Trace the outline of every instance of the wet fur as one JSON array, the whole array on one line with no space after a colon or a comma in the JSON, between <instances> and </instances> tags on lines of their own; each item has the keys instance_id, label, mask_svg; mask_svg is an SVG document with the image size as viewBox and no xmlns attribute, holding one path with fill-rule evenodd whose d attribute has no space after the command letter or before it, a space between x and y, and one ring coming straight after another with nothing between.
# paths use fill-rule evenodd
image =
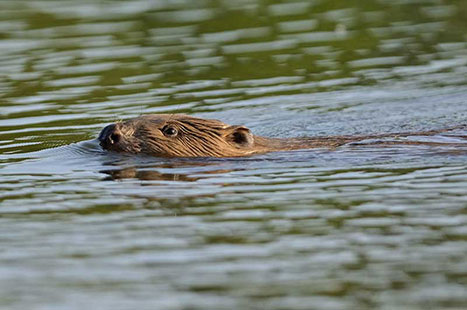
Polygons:
<instances>
[{"instance_id":1,"label":"wet fur","mask_svg":"<svg viewBox=\"0 0 467 310\"><path fill-rule=\"evenodd\" d=\"M356 136L341 136L298 138L283 139L279 138L270 138L253 135L248 128L241 126L231 126L217 120L209 119L203 119L181 114L153 114L143 116L114 124L111 128L106 127L100 134L99 139L103 148L108 150L136 154L140 153L163 157L235 157L270 152L311 148L336 147L349 143L372 139L394 138L418 135L428 136L447 131L450 129L408 133ZM441 143L412 141L404 140L389 140L369 141L370 144L417 144L436 145ZM167 125L177 130L176 136L168 136L163 132ZM112 133L117 141L108 140Z\"/></svg>"}]
</instances>

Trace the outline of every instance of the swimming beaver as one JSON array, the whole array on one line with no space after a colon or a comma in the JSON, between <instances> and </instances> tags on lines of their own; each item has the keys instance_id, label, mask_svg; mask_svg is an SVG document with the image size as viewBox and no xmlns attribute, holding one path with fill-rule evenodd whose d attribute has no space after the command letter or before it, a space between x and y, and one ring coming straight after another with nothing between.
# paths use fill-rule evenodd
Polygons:
<instances>
[{"instance_id":1,"label":"swimming beaver","mask_svg":"<svg viewBox=\"0 0 467 310\"><path fill-rule=\"evenodd\" d=\"M413 133L372 135L366 136L341 136L298 138L270 138L253 135L246 126L231 126L217 120L198 118L182 114L150 114L106 126L101 132L98 139L104 150L137 154L139 153L162 157L236 157L269 152L324 147L336 147L351 142L356 142L369 139L415 135L431 135L448 130L429 131ZM385 141L385 144L392 143L415 144L440 144L436 143L411 141Z\"/></svg>"}]
</instances>

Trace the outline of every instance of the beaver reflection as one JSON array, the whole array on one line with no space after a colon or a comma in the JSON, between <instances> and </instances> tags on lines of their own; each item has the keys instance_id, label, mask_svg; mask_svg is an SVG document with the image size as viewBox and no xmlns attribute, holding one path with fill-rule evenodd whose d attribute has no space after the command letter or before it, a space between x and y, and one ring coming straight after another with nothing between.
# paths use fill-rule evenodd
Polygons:
<instances>
[{"instance_id":1,"label":"beaver reflection","mask_svg":"<svg viewBox=\"0 0 467 310\"><path fill-rule=\"evenodd\" d=\"M153 114L138 117L124 122L120 122L106 126L101 132L98 139L102 148L111 151L138 154L145 154L162 157L237 157L276 151L282 151L311 148L336 147L349 143L371 139L394 138L413 136L429 136L448 131L456 128L418 132L359 136L337 136L298 138L271 138L253 135L247 127L238 125L232 126L217 120L203 119L181 114ZM369 143L387 144L446 145L446 143L413 141L407 140L392 140L388 141L378 140ZM466 146L465 142L458 145Z\"/></svg>"},{"instance_id":2,"label":"beaver reflection","mask_svg":"<svg viewBox=\"0 0 467 310\"><path fill-rule=\"evenodd\" d=\"M135 168L123 168L125 169L113 170L104 170L99 172L109 175L104 180L113 180L126 179L133 178L141 180L162 181L174 181L191 182L195 182L203 177L196 177L187 175L189 174L173 173L161 173L157 171L153 170L142 170ZM202 175L219 174L223 174L231 172L232 170L221 169L223 170L204 171Z\"/></svg>"},{"instance_id":3,"label":"beaver reflection","mask_svg":"<svg viewBox=\"0 0 467 310\"><path fill-rule=\"evenodd\" d=\"M109 175L105 180L114 180L134 178L141 180L169 181L176 181L193 182L198 180L200 178L191 177L187 175L183 174L160 173L160 172L152 170L140 170L136 168L123 168L125 169L113 170L104 170L99 172Z\"/></svg>"}]
</instances>

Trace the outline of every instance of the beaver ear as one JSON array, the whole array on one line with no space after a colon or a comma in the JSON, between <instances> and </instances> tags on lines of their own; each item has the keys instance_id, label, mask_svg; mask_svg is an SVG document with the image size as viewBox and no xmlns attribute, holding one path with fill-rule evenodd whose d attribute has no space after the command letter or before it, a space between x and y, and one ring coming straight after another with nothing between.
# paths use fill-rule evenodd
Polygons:
<instances>
[{"instance_id":1,"label":"beaver ear","mask_svg":"<svg viewBox=\"0 0 467 310\"><path fill-rule=\"evenodd\" d=\"M254 141L254 139L252 134L248 128L244 126L231 126L226 129L228 133L227 133L226 137L227 141L238 145L243 147L252 146Z\"/></svg>"}]
</instances>

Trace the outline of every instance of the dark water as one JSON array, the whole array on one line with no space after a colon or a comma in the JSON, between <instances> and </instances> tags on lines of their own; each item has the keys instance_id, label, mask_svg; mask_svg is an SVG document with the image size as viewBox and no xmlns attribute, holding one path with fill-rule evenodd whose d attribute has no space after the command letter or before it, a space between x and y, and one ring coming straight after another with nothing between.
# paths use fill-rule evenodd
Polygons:
<instances>
[{"instance_id":1,"label":"dark water","mask_svg":"<svg viewBox=\"0 0 467 310\"><path fill-rule=\"evenodd\" d=\"M467 123L467 3L461 0L295 1L93 1L0 1L0 309L467 309L467 156L466 129L430 137L413 137L409 139L441 143L436 146L397 146L351 145L332 150L324 149L274 153L238 159L165 159L103 153L93 139L105 124L145 113L185 113L246 125L256 134L279 137L400 132L446 128Z\"/></svg>"}]
</instances>

